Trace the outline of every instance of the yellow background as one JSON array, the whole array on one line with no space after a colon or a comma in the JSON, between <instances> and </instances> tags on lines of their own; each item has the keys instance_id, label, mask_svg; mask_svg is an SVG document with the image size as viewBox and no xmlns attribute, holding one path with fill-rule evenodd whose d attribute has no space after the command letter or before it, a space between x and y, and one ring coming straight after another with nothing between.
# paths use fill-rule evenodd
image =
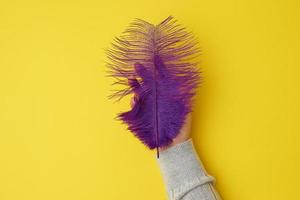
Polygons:
<instances>
[{"instance_id":1,"label":"yellow background","mask_svg":"<svg viewBox=\"0 0 300 200\"><path fill-rule=\"evenodd\" d=\"M299 56L300 50L299 3L295 0L286 0L172 1L98 1L32 1L8 1L0 0L0 200L118 200L122 199L141 200L166 199L165 190L155 158L155 153L148 150L126 131L126 127L114 119L117 113L128 109L129 97L116 104L106 99L110 93L112 80L105 77L105 60L104 49L108 47L114 36L118 36L132 19L138 17L157 24L171 14L198 37L204 53L202 57L202 69L205 80L196 98L193 128L193 136L198 151L209 173L217 178L217 188L223 198L229 200L271 200L300 199L300 135L300 98L299 89L300 83Z\"/></svg>"}]
</instances>

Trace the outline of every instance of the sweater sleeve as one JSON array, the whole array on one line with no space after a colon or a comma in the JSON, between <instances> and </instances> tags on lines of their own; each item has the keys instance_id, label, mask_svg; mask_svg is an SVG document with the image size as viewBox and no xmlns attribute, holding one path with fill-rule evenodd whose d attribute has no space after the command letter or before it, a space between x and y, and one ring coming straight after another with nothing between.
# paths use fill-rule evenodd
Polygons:
<instances>
[{"instance_id":1,"label":"sweater sleeve","mask_svg":"<svg viewBox=\"0 0 300 200\"><path fill-rule=\"evenodd\" d=\"M169 200L219 200L221 199L214 186L215 184L215 178L207 173L202 163L195 150L192 139L190 139L182 143L176 145L160 153L160 158L157 160L160 167L163 178L166 185Z\"/></svg>"}]
</instances>

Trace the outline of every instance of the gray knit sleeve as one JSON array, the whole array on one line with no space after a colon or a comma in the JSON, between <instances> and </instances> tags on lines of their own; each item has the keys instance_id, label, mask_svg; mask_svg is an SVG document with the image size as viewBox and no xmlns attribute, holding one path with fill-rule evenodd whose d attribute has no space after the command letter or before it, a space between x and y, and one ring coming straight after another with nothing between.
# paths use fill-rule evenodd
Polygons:
<instances>
[{"instance_id":1,"label":"gray knit sleeve","mask_svg":"<svg viewBox=\"0 0 300 200\"><path fill-rule=\"evenodd\" d=\"M182 143L176 145L162 152L160 152L160 156L157 160L159 164L163 178L165 182L169 200L219 200L221 199L214 186L215 182L215 178L208 174L207 173L200 159L197 154L193 144L192 139L190 139Z\"/></svg>"}]
</instances>

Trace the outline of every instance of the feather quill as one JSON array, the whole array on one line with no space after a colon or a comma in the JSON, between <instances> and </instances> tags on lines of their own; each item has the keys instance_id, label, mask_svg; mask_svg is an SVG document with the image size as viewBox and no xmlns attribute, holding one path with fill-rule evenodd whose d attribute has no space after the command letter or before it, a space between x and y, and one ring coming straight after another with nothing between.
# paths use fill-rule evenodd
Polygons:
<instances>
[{"instance_id":1,"label":"feather quill","mask_svg":"<svg viewBox=\"0 0 300 200\"><path fill-rule=\"evenodd\" d=\"M192 99L200 82L200 73L197 67L197 62L193 60L198 54L199 50L194 36L183 27L171 16L156 25L154 25L140 19L135 19L123 33L120 37L116 37L111 47L106 51L109 62L107 64L109 70L107 75L116 78L114 83L125 86L115 91L110 97L119 100L125 96L130 94L134 94L135 103L131 110L124 112L118 114L117 118L127 124L129 130L143 143L151 149L157 149L157 157L159 157L159 147L163 147L168 146L179 133L187 115L192 110Z\"/></svg>"}]
</instances>

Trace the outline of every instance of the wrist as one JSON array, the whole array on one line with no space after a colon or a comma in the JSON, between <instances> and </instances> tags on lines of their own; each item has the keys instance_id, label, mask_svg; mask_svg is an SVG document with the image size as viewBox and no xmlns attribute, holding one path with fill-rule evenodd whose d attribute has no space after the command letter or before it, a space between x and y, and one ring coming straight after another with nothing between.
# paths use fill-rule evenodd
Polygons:
<instances>
[{"instance_id":1,"label":"wrist","mask_svg":"<svg viewBox=\"0 0 300 200\"><path fill-rule=\"evenodd\" d=\"M158 149L162 152L172 147L185 142L190 139L190 136L182 135L180 135L173 139L173 142L169 145L165 147L161 147Z\"/></svg>"}]
</instances>

